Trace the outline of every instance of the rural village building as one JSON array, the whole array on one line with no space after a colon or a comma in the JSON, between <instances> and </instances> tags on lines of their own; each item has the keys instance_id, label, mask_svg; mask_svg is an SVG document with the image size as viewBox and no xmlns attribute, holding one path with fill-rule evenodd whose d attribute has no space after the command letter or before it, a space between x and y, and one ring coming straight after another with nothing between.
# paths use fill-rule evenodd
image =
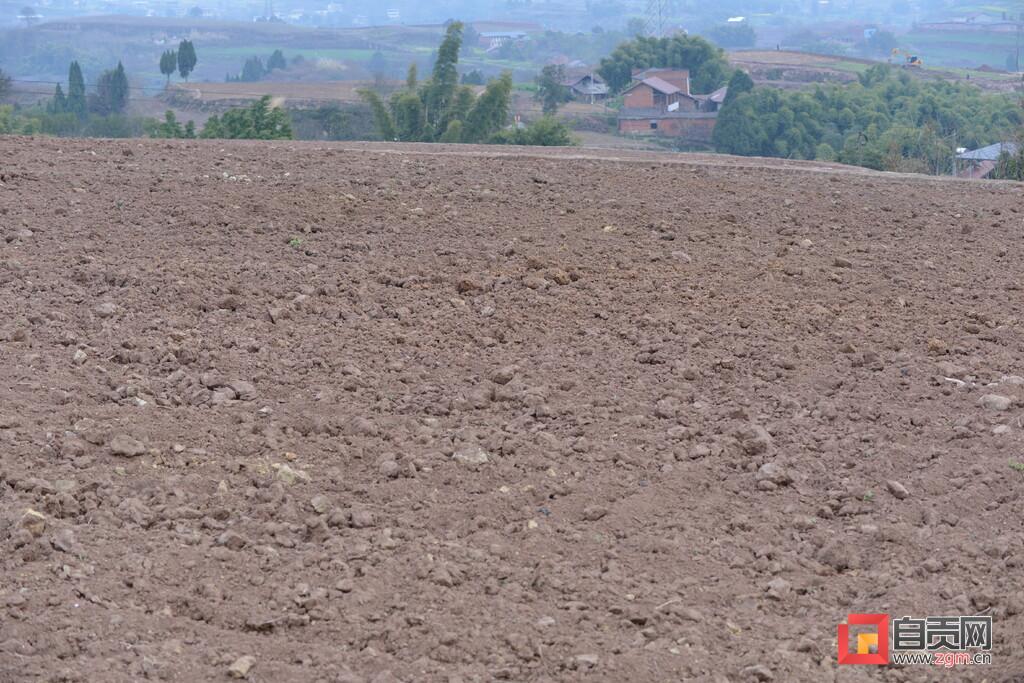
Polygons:
<instances>
[{"instance_id":1,"label":"rural village building","mask_svg":"<svg viewBox=\"0 0 1024 683\"><path fill-rule=\"evenodd\" d=\"M562 85L569 88L573 99L575 100L588 102L592 104L607 99L609 95L609 88L601 77L590 71L575 71L568 74L566 78L562 81Z\"/></svg>"},{"instance_id":2,"label":"rural village building","mask_svg":"<svg viewBox=\"0 0 1024 683\"><path fill-rule=\"evenodd\" d=\"M708 95L695 95L690 92L689 70L659 69L636 70L633 75L634 81L623 93L623 104L618 116L618 129L620 134L651 135L680 138L685 141L700 144L710 143L717 114L728 90L724 87Z\"/></svg>"},{"instance_id":3,"label":"rural village building","mask_svg":"<svg viewBox=\"0 0 1024 683\"><path fill-rule=\"evenodd\" d=\"M527 33L523 31L490 31L479 33L479 45L487 51L494 51L509 43L515 43L527 40L529 37Z\"/></svg>"},{"instance_id":4,"label":"rural village building","mask_svg":"<svg viewBox=\"0 0 1024 683\"><path fill-rule=\"evenodd\" d=\"M977 149L965 152L957 155L958 166L957 177L975 179L983 179L989 177L996 166L1001 153L1012 155L1017 153L1018 147L1017 143L1011 142L1000 142Z\"/></svg>"}]
</instances>

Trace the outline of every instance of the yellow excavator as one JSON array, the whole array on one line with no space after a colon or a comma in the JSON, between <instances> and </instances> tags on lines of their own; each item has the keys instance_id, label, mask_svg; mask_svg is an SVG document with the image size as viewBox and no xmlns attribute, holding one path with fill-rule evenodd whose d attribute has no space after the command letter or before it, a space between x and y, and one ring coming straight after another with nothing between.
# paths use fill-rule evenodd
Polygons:
<instances>
[{"instance_id":1,"label":"yellow excavator","mask_svg":"<svg viewBox=\"0 0 1024 683\"><path fill-rule=\"evenodd\" d=\"M903 57L903 66L910 68L919 68L924 66L924 61L919 57L911 54L899 48L893 48L891 53L893 57Z\"/></svg>"}]
</instances>

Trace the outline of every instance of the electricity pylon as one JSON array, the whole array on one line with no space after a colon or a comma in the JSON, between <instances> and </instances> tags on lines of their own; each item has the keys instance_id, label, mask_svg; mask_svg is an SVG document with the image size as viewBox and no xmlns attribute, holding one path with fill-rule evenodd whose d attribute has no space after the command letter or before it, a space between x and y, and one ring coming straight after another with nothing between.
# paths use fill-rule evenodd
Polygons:
<instances>
[{"instance_id":1,"label":"electricity pylon","mask_svg":"<svg viewBox=\"0 0 1024 683\"><path fill-rule=\"evenodd\" d=\"M670 0L648 0L646 14L646 30L648 35L659 37L664 35L669 13Z\"/></svg>"}]
</instances>

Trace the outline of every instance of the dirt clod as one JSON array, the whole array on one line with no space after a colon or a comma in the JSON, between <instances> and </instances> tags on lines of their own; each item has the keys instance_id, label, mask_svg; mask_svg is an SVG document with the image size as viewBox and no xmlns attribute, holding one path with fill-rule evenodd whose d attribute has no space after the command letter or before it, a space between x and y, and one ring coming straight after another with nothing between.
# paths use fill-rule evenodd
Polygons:
<instances>
[{"instance_id":1,"label":"dirt clod","mask_svg":"<svg viewBox=\"0 0 1024 683\"><path fill-rule=\"evenodd\" d=\"M146 446L140 441L125 434L118 434L111 439L109 446L112 454L127 457L136 457L146 453Z\"/></svg>"},{"instance_id":2,"label":"dirt clod","mask_svg":"<svg viewBox=\"0 0 1024 683\"><path fill-rule=\"evenodd\" d=\"M45 532L46 526L46 517L41 513L32 509L28 509L23 514L19 522L19 526L30 533L34 537L38 538Z\"/></svg>"},{"instance_id":3,"label":"dirt clod","mask_svg":"<svg viewBox=\"0 0 1024 683\"><path fill-rule=\"evenodd\" d=\"M229 676L236 679L246 679L256 664L256 661L254 657L246 655L238 658L232 663L228 669Z\"/></svg>"}]
</instances>

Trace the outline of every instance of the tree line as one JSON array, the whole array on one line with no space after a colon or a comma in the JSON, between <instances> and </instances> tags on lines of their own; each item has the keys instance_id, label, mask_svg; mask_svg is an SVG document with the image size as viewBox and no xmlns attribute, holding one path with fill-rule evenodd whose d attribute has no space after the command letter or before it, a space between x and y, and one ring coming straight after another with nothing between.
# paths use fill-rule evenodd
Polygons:
<instances>
[{"instance_id":1,"label":"tree line","mask_svg":"<svg viewBox=\"0 0 1024 683\"><path fill-rule=\"evenodd\" d=\"M240 73L234 76L228 74L225 79L226 82L258 82L276 70L284 70L288 68L287 60L281 50L277 48L268 58L265 63L260 56L253 56L246 60Z\"/></svg>"},{"instance_id":2,"label":"tree line","mask_svg":"<svg viewBox=\"0 0 1024 683\"><path fill-rule=\"evenodd\" d=\"M200 131L191 120L182 125L171 111L167 111L162 122L149 117L127 116L131 87L123 65L119 62L116 68L104 71L96 81L92 92L88 93L81 67L76 60L69 65L67 91L60 82L56 85L54 95L48 101L27 110L16 110L11 106L0 106L0 134L46 134L58 136L111 137L200 138L290 139L294 137L290 118L283 109L273 106L268 95L246 107L238 108L210 117ZM184 67L180 72L185 78L195 66L194 49L188 41L183 41L184 49L180 47L175 56L176 63L185 53ZM165 57L165 66L169 66L170 57Z\"/></svg>"},{"instance_id":3,"label":"tree line","mask_svg":"<svg viewBox=\"0 0 1024 683\"><path fill-rule=\"evenodd\" d=\"M290 119L284 109L272 105L271 96L262 97L247 107L234 108L220 115L210 116L201 131L197 133L193 122L189 121L184 125L177 121L175 114L169 110L165 113L165 121L149 129L149 137L164 138L243 139L255 139L270 140L293 139L294 135Z\"/></svg>"},{"instance_id":4,"label":"tree line","mask_svg":"<svg viewBox=\"0 0 1024 683\"><path fill-rule=\"evenodd\" d=\"M1009 138L1024 122L1020 105L1009 96L986 95L973 86L942 81L918 81L905 72L895 76L889 65L875 65L859 76L857 84L819 87L810 92L789 92L771 88L755 88L748 77L735 76L714 128L713 142L717 151L733 154L833 161L881 170L943 174L950 173L956 147L976 148Z\"/></svg>"}]
</instances>

